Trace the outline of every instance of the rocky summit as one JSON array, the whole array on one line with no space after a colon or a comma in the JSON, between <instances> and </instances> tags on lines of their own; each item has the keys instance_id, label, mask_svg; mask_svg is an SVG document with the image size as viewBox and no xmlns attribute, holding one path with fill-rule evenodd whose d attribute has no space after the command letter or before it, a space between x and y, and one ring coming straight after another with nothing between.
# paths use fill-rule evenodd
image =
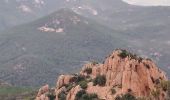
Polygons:
<instances>
[{"instance_id":1,"label":"rocky summit","mask_svg":"<svg viewBox=\"0 0 170 100\"><path fill-rule=\"evenodd\" d=\"M89 63L85 64L80 72L72 75L61 75L56 83L56 87L52 89L50 89L48 85L43 86L39 91L37 95L36 100L165 100L168 96L167 91L169 90L167 89L168 79L165 73L157 67L157 66L151 59L145 58L140 57L125 50L117 49L107 57L103 63L100 63L93 61Z\"/></svg>"}]
</instances>

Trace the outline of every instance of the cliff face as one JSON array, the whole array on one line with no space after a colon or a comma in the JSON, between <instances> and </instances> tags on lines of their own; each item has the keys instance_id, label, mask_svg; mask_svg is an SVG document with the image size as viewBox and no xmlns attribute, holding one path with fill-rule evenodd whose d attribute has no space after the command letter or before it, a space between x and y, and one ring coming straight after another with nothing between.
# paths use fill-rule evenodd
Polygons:
<instances>
[{"instance_id":1,"label":"cliff face","mask_svg":"<svg viewBox=\"0 0 170 100\"><path fill-rule=\"evenodd\" d=\"M96 95L97 95L96 99L113 100L116 98L128 93L129 94L133 96L141 98L143 97L147 97L151 99L164 100L166 96L166 92L160 87L159 87L162 82L167 80L165 73L158 68L150 59L146 59L142 58L130 53L125 50L115 50L112 54L108 56L103 64L101 64L94 62L86 64L82 69L79 74L71 75L62 75L58 78L57 85L55 89L55 96L56 100L60 100L62 96L63 97L67 100L75 100L82 97L78 95L79 90L80 91L85 91L89 98L91 98L91 94ZM49 95L45 97L40 99L41 96L44 95L44 91L43 93L39 93L37 96L37 100L48 100ZM159 93L155 96L154 93ZM47 90L46 93L50 93ZM87 99L82 99L85 100Z\"/></svg>"}]
</instances>

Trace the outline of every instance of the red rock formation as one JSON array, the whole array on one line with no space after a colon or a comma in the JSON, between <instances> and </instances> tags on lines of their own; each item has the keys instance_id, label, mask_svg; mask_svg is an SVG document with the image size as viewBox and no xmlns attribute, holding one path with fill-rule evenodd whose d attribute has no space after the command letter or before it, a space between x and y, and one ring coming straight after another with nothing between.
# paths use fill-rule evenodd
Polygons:
<instances>
[{"instance_id":1,"label":"red rock formation","mask_svg":"<svg viewBox=\"0 0 170 100\"><path fill-rule=\"evenodd\" d=\"M110 56L106 58L104 64L90 63L86 64L82 69L83 70L79 74L83 76L88 76L92 78L93 79L98 75L104 75L106 78L106 84L103 86L93 86L93 83L91 82L88 83L88 86L86 90L87 93L96 93L100 99L111 100L112 100L118 95L129 93L137 97L146 97L150 96L151 92L152 91L157 89L157 84L158 84L163 80L167 80L165 73L158 68L155 63L154 64L151 60L145 59L144 59L128 52L123 50L115 50ZM66 86L63 86L71 83L71 81L70 80L75 77L72 75L63 75L58 78L56 93L57 95L59 90L60 92L62 88ZM67 100L74 100L76 94L80 89L81 91L81 87L73 82L75 86L70 90L71 91L66 92L67 96ZM164 100L165 92L161 90L160 91L159 100ZM85 71L87 68L91 68L91 72L90 74ZM111 90L113 87L116 91L115 95L114 93L112 95Z\"/></svg>"}]
</instances>

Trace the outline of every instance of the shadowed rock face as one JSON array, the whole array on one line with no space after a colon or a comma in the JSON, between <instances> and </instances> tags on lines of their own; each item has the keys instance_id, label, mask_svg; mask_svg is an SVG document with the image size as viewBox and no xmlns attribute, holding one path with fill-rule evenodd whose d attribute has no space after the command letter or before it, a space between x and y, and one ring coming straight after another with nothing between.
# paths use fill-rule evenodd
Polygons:
<instances>
[{"instance_id":1,"label":"shadowed rock face","mask_svg":"<svg viewBox=\"0 0 170 100\"><path fill-rule=\"evenodd\" d=\"M106 79L105 85L103 86L98 85L94 85L92 81L88 81L87 85L89 86L85 89L87 93L96 93L98 96L98 98L108 100L112 100L117 96L123 94L130 93L135 96L138 97L144 97L142 96L148 97L150 94L152 90L157 90L156 85L160 83L162 81L167 80L165 73L158 68L155 63L148 59L145 59L137 56L124 50L115 50L112 54L108 56L103 64L94 63L89 63L85 65L84 66L78 75L86 77L89 77L94 80L98 75L104 75ZM56 95L56 99L58 100L58 96L59 92L64 91L67 89L66 84L74 84L73 88L71 88L69 92L68 90L66 93L67 100L74 100L77 92L83 89L72 79L76 76L72 75L61 75L58 80L57 82ZM162 90L160 90L160 94L162 94L157 97L161 100L164 100L165 92ZM111 93L111 89L115 88L116 93L114 94ZM37 100L39 100L40 95L38 95ZM87 69L92 69L88 71L87 73Z\"/></svg>"}]
</instances>

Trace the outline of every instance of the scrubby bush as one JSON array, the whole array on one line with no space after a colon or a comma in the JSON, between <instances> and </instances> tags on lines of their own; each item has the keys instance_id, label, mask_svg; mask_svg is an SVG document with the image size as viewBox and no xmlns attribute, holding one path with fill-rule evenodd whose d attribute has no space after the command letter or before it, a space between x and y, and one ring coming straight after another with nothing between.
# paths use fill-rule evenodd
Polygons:
<instances>
[{"instance_id":1,"label":"scrubby bush","mask_svg":"<svg viewBox=\"0 0 170 100\"><path fill-rule=\"evenodd\" d=\"M93 81L93 85L95 85L104 86L106 82L106 76L104 75L98 75Z\"/></svg>"},{"instance_id":2,"label":"scrubby bush","mask_svg":"<svg viewBox=\"0 0 170 100\"><path fill-rule=\"evenodd\" d=\"M122 58L125 58L130 54L125 50L121 50L121 53L118 55Z\"/></svg>"},{"instance_id":3,"label":"scrubby bush","mask_svg":"<svg viewBox=\"0 0 170 100\"><path fill-rule=\"evenodd\" d=\"M151 94L155 99L159 98L160 92L160 90L158 89L154 90L153 91L152 89Z\"/></svg>"},{"instance_id":4,"label":"scrubby bush","mask_svg":"<svg viewBox=\"0 0 170 100\"><path fill-rule=\"evenodd\" d=\"M56 96L56 95L52 93L48 93L47 95L49 99L50 100L55 100Z\"/></svg>"},{"instance_id":5,"label":"scrubby bush","mask_svg":"<svg viewBox=\"0 0 170 100\"><path fill-rule=\"evenodd\" d=\"M97 94L94 93L92 94L85 93L87 92L84 90L80 90L76 95L76 100L96 100L98 98Z\"/></svg>"},{"instance_id":6,"label":"scrubby bush","mask_svg":"<svg viewBox=\"0 0 170 100\"><path fill-rule=\"evenodd\" d=\"M60 100L66 100L66 93L63 91L59 93L58 98ZM54 98L54 100L55 100L55 99Z\"/></svg>"},{"instance_id":7,"label":"scrubby bush","mask_svg":"<svg viewBox=\"0 0 170 100\"><path fill-rule=\"evenodd\" d=\"M92 72L92 68L87 68L82 72L88 73L86 74L91 74Z\"/></svg>"},{"instance_id":8,"label":"scrubby bush","mask_svg":"<svg viewBox=\"0 0 170 100\"><path fill-rule=\"evenodd\" d=\"M86 89L88 85L87 86L87 81L81 81L79 84L82 89Z\"/></svg>"},{"instance_id":9,"label":"scrubby bush","mask_svg":"<svg viewBox=\"0 0 170 100\"><path fill-rule=\"evenodd\" d=\"M122 100L136 100L136 97L130 94L131 93L127 93L122 96Z\"/></svg>"},{"instance_id":10,"label":"scrubby bush","mask_svg":"<svg viewBox=\"0 0 170 100\"><path fill-rule=\"evenodd\" d=\"M73 82L78 83L81 81L84 81L85 80L85 76L81 75L76 75L69 81Z\"/></svg>"},{"instance_id":11,"label":"scrubby bush","mask_svg":"<svg viewBox=\"0 0 170 100\"><path fill-rule=\"evenodd\" d=\"M91 93L93 94L89 94L90 98L98 98L98 95L95 93Z\"/></svg>"},{"instance_id":12,"label":"scrubby bush","mask_svg":"<svg viewBox=\"0 0 170 100\"><path fill-rule=\"evenodd\" d=\"M111 88L111 91L112 95L116 94L116 90L113 88Z\"/></svg>"},{"instance_id":13,"label":"scrubby bush","mask_svg":"<svg viewBox=\"0 0 170 100\"><path fill-rule=\"evenodd\" d=\"M86 91L85 90L81 90L77 92L76 96L76 100L80 100L81 97L85 94L86 94Z\"/></svg>"},{"instance_id":14,"label":"scrubby bush","mask_svg":"<svg viewBox=\"0 0 170 100\"><path fill-rule=\"evenodd\" d=\"M66 88L67 93L68 92L75 86L71 83L65 86Z\"/></svg>"},{"instance_id":15,"label":"scrubby bush","mask_svg":"<svg viewBox=\"0 0 170 100\"><path fill-rule=\"evenodd\" d=\"M142 58L137 56L137 55L127 51L128 50L121 50L121 53L117 56L119 56L123 59L129 56L131 59L134 59L139 61L140 63L142 60Z\"/></svg>"}]
</instances>

